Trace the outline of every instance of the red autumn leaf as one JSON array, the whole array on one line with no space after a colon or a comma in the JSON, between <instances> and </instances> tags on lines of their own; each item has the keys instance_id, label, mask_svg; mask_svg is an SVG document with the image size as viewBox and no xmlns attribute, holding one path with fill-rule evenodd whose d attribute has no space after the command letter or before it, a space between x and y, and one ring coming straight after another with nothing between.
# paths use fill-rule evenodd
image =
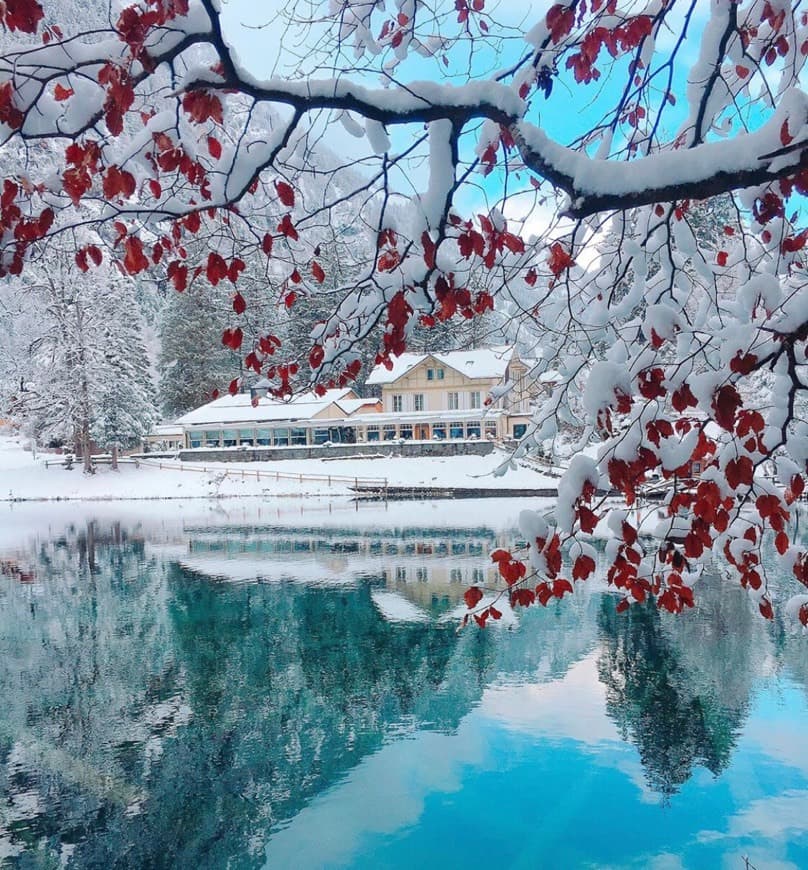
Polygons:
<instances>
[{"instance_id":1,"label":"red autumn leaf","mask_svg":"<svg viewBox=\"0 0 808 870\"><path fill-rule=\"evenodd\" d=\"M324 349L319 345L314 345L309 353L309 363L312 369L316 369L322 364L324 357Z\"/></svg>"},{"instance_id":2,"label":"red autumn leaf","mask_svg":"<svg viewBox=\"0 0 808 870\"><path fill-rule=\"evenodd\" d=\"M754 354L748 353L743 354L739 351L730 362L730 368L733 372L745 375L750 374L754 369L758 361L758 357Z\"/></svg>"},{"instance_id":3,"label":"red autumn leaf","mask_svg":"<svg viewBox=\"0 0 808 870\"><path fill-rule=\"evenodd\" d=\"M289 291L291 292L286 293L283 300L286 309L291 309L294 305L297 298L297 294L293 291Z\"/></svg>"},{"instance_id":4,"label":"red autumn leaf","mask_svg":"<svg viewBox=\"0 0 808 870\"><path fill-rule=\"evenodd\" d=\"M174 285L175 290L182 292L186 289L188 272L187 266L178 261L172 261L168 266L167 271L167 275Z\"/></svg>"},{"instance_id":5,"label":"red autumn leaf","mask_svg":"<svg viewBox=\"0 0 808 870\"><path fill-rule=\"evenodd\" d=\"M789 133L788 119L785 119L782 124L780 130L780 140L783 146L787 146L792 142L794 137Z\"/></svg>"},{"instance_id":6,"label":"red autumn leaf","mask_svg":"<svg viewBox=\"0 0 808 870\"><path fill-rule=\"evenodd\" d=\"M270 256L272 251L273 245L273 236L267 232L262 239L262 250L265 255Z\"/></svg>"},{"instance_id":7,"label":"red autumn leaf","mask_svg":"<svg viewBox=\"0 0 808 870\"><path fill-rule=\"evenodd\" d=\"M211 120L218 124L223 124L222 104L217 96L201 89L184 94L182 104L183 110L188 114L191 121L198 124Z\"/></svg>"},{"instance_id":8,"label":"red autumn leaf","mask_svg":"<svg viewBox=\"0 0 808 870\"><path fill-rule=\"evenodd\" d=\"M728 461L725 471L726 478L731 488L736 489L741 485L752 485L754 473L754 466L751 459L747 455Z\"/></svg>"},{"instance_id":9,"label":"red autumn leaf","mask_svg":"<svg viewBox=\"0 0 808 870\"><path fill-rule=\"evenodd\" d=\"M553 595L557 598L561 599L565 593L573 593L573 587L569 580L559 578L553 582L552 587Z\"/></svg>"},{"instance_id":10,"label":"red autumn leaf","mask_svg":"<svg viewBox=\"0 0 808 870\"><path fill-rule=\"evenodd\" d=\"M717 265L721 267L725 267L728 259L728 255L727 251L722 250L718 252L716 259Z\"/></svg>"},{"instance_id":11,"label":"red autumn leaf","mask_svg":"<svg viewBox=\"0 0 808 870\"><path fill-rule=\"evenodd\" d=\"M290 216L286 213L282 218L276 229L286 237L295 241L299 239L299 236L295 227L291 220Z\"/></svg>"},{"instance_id":12,"label":"red autumn leaf","mask_svg":"<svg viewBox=\"0 0 808 870\"><path fill-rule=\"evenodd\" d=\"M121 196L128 198L134 195L136 188L136 183L133 175L127 171L122 170L115 166L110 166L105 173L103 180L103 189L104 195L107 199L111 200Z\"/></svg>"},{"instance_id":13,"label":"red autumn leaf","mask_svg":"<svg viewBox=\"0 0 808 870\"><path fill-rule=\"evenodd\" d=\"M239 390L239 379L235 377L228 386L228 392L232 395L236 395Z\"/></svg>"},{"instance_id":14,"label":"red autumn leaf","mask_svg":"<svg viewBox=\"0 0 808 870\"><path fill-rule=\"evenodd\" d=\"M218 253L212 252L208 255L207 266L206 264L205 273L208 280L212 285L216 286L220 281L228 276L228 268L224 259Z\"/></svg>"},{"instance_id":15,"label":"red autumn leaf","mask_svg":"<svg viewBox=\"0 0 808 870\"><path fill-rule=\"evenodd\" d=\"M434 269L435 265L436 245L432 240L428 232L424 231L421 237L421 241L424 251L424 262L428 269Z\"/></svg>"},{"instance_id":16,"label":"red autumn leaf","mask_svg":"<svg viewBox=\"0 0 808 870\"><path fill-rule=\"evenodd\" d=\"M125 254L123 264L126 271L131 275L137 274L149 268L149 261L143 251L142 243L138 237L134 236L129 236L125 239L124 248Z\"/></svg>"},{"instance_id":17,"label":"red autumn leaf","mask_svg":"<svg viewBox=\"0 0 808 870\"><path fill-rule=\"evenodd\" d=\"M162 187L158 181L154 179L150 179L148 184L150 191L154 197L159 199L161 195L162 191Z\"/></svg>"},{"instance_id":18,"label":"red autumn leaf","mask_svg":"<svg viewBox=\"0 0 808 870\"><path fill-rule=\"evenodd\" d=\"M548 258L548 265L554 276L557 278L567 269L574 265L575 261L565 249L560 242L555 242L550 248L550 255Z\"/></svg>"},{"instance_id":19,"label":"red autumn leaf","mask_svg":"<svg viewBox=\"0 0 808 870\"><path fill-rule=\"evenodd\" d=\"M227 270L227 276L231 283L236 283L240 274L245 270L246 266L245 262L236 256L231 262Z\"/></svg>"},{"instance_id":20,"label":"red autumn leaf","mask_svg":"<svg viewBox=\"0 0 808 870\"><path fill-rule=\"evenodd\" d=\"M102 252L98 246L94 245L89 245L87 248L87 253L95 266L100 266L103 258L102 256Z\"/></svg>"},{"instance_id":21,"label":"red autumn leaf","mask_svg":"<svg viewBox=\"0 0 808 870\"><path fill-rule=\"evenodd\" d=\"M207 145L209 153L214 159L218 160L222 154L222 147L220 142L213 136L207 136Z\"/></svg>"},{"instance_id":22,"label":"red autumn leaf","mask_svg":"<svg viewBox=\"0 0 808 870\"><path fill-rule=\"evenodd\" d=\"M519 605L523 607L527 607L534 603L535 599L535 594L533 590L524 588L519 588L511 592L511 605L514 606Z\"/></svg>"},{"instance_id":23,"label":"red autumn leaf","mask_svg":"<svg viewBox=\"0 0 808 870\"><path fill-rule=\"evenodd\" d=\"M325 273L323 269L316 260L312 262L311 269L312 275L318 283L322 284L325 279Z\"/></svg>"},{"instance_id":24,"label":"red autumn leaf","mask_svg":"<svg viewBox=\"0 0 808 870\"><path fill-rule=\"evenodd\" d=\"M504 549L500 548L495 550L491 553L491 557L492 561L498 563L504 561L510 561L512 557L510 552Z\"/></svg>"},{"instance_id":25,"label":"red autumn leaf","mask_svg":"<svg viewBox=\"0 0 808 870\"><path fill-rule=\"evenodd\" d=\"M495 620L499 620L502 616L502 612L500 611L492 605L488 609L490 616Z\"/></svg>"},{"instance_id":26,"label":"red autumn leaf","mask_svg":"<svg viewBox=\"0 0 808 870\"><path fill-rule=\"evenodd\" d=\"M789 546L789 539L787 533L780 531L775 537L775 547L780 555L785 555Z\"/></svg>"},{"instance_id":27,"label":"red autumn leaf","mask_svg":"<svg viewBox=\"0 0 808 870\"><path fill-rule=\"evenodd\" d=\"M247 307L246 302L244 298L240 292L237 292L233 299L232 305L234 312L238 315L243 314Z\"/></svg>"},{"instance_id":28,"label":"red autumn leaf","mask_svg":"<svg viewBox=\"0 0 808 870\"><path fill-rule=\"evenodd\" d=\"M675 390L671 396L671 403L675 410L681 413L688 407L697 407L697 401L690 388L689 384L685 383L679 389Z\"/></svg>"},{"instance_id":29,"label":"red autumn leaf","mask_svg":"<svg viewBox=\"0 0 808 870\"><path fill-rule=\"evenodd\" d=\"M80 249L75 255L75 261L78 268L83 272L87 272L89 268L86 249Z\"/></svg>"},{"instance_id":30,"label":"red autumn leaf","mask_svg":"<svg viewBox=\"0 0 808 870\"><path fill-rule=\"evenodd\" d=\"M392 271L397 266L400 261L400 256L397 251L393 250L394 251L386 251L378 258L377 268L379 272Z\"/></svg>"},{"instance_id":31,"label":"red autumn leaf","mask_svg":"<svg viewBox=\"0 0 808 870\"><path fill-rule=\"evenodd\" d=\"M578 510L578 515L581 530L586 533L592 533L597 525L599 518L596 513L586 506L581 506Z\"/></svg>"},{"instance_id":32,"label":"red autumn leaf","mask_svg":"<svg viewBox=\"0 0 808 870\"><path fill-rule=\"evenodd\" d=\"M595 571L595 562L592 557L585 555L580 555L575 561L573 567L572 574L573 580L585 580Z\"/></svg>"},{"instance_id":33,"label":"red autumn leaf","mask_svg":"<svg viewBox=\"0 0 808 870\"><path fill-rule=\"evenodd\" d=\"M469 609L472 609L477 606L483 597L483 592L478 586L472 586L467 589L464 594L464 599L466 604Z\"/></svg>"},{"instance_id":34,"label":"red autumn leaf","mask_svg":"<svg viewBox=\"0 0 808 870\"><path fill-rule=\"evenodd\" d=\"M68 99L75 94L73 88L65 88L59 83L57 83L54 89L54 96L55 100L60 102Z\"/></svg>"},{"instance_id":35,"label":"red autumn leaf","mask_svg":"<svg viewBox=\"0 0 808 870\"><path fill-rule=\"evenodd\" d=\"M723 428L729 431L733 429L737 411L742 406L742 400L736 389L733 385L729 384L719 388L714 395L712 405L714 412L716 422Z\"/></svg>"},{"instance_id":36,"label":"red autumn leaf","mask_svg":"<svg viewBox=\"0 0 808 870\"><path fill-rule=\"evenodd\" d=\"M275 189L280 200L283 205L290 208L294 206L295 200L294 190L291 185L283 181L275 181Z\"/></svg>"}]
</instances>

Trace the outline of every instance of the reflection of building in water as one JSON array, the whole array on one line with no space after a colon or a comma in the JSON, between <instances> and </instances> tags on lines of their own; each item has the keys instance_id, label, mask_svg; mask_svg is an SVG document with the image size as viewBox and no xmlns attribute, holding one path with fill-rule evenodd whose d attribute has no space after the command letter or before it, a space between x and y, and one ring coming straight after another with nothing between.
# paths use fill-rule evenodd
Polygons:
<instances>
[{"instance_id":1,"label":"reflection of building in water","mask_svg":"<svg viewBox=\"0 0 808 870\"><path fill-rule=\"evenodd\" d=\"M217 577L247 581L252 570L254 580L313 579L312 568L315 564L323 580L364 580L398 593L436 615L458 604L469 585L499 586L500 578L489 556L491 550L509 543L505 536L483 527L467 530L430 528L389 529L363 533L354 529L296 529L264 527L189 530L188 556L180 561L187 567Z\"/></svg>"}]
</instances>

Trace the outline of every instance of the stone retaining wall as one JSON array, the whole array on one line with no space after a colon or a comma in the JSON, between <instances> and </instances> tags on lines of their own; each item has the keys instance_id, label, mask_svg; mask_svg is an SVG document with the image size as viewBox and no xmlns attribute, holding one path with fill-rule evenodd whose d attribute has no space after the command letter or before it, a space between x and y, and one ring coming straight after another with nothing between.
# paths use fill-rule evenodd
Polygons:
<instances>
[{"instance_id":1,"label":"stone retaining wall","mask_svg":"<svg viewBox=\"0 0 808 870\"><path fill-rule=\"evenodd\" d=\"M341 457L384 456L416 457L429 456L441 457L463 455L488 455L494 450L494 444L489 441L448 440L437 442L417 441L397 442L375 442L360 444L335 444L331 446L268 447L206 448L179 451L179 458L184 461L233 462L294 460L314 458L325 459ZM339 474L340 462L334 462L334 474Z\"/></svg>"}]
</instances>

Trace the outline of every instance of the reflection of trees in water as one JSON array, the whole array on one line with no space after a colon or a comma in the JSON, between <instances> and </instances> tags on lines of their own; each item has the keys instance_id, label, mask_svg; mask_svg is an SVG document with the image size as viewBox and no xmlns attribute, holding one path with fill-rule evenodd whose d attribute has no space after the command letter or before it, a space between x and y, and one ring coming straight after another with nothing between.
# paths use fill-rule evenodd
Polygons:
<instances>
[{"instance_id":1,"label":"reflection of trees in water","mask_svg":"<svg viewBox=\"0 0 808 870\"><path fill-rule=\"evenodd\" d=\"M31 848L77 842L105 829L109 815L136 804L142 794L138 783L148 752L158 753L162 737L171 733L182 718L177 682L166 640L170 625L167 619L160 572L144 557L142 540L129 538L120 528L90 525L69 529L60 537L39 544L34 555L26 557L38 580L32 585L4 584L0 589L0 781L0 839L10 840L12 849ZM126 746L140 746L136 762L127 765ZM46 862L47 848L38 858Z\"/></svg>"},{"instance_id":2,"label":"reflection of trees in water","mask_svg":"<svg viewBox=\"0 0 808 870\"><path fill-rule=\"evenodd\" d=\"M606 688L607 710L624 738L636 744L649 786L666 797L675 793L691 777L694 767L700 764L717 776L726 768L748 711L752 686L768 648L765 625L752 614L744 591L708 577L700 582L697 610L675 617L660 613L652 603L632 606L625 614L616 613L613 598L604 597L599 616L602 646L598 664L599 677Z\"/></svg>"},{"instance_id":3,"label":"reflection of trees in water","mask_svg":"<svg viewBox=\"0 0 808 870\"><path fill-rule=\"evenodd\" d=\"M382 621L365 586L346 590L310 590L296 584L227 585L215 583L172 566L169 570L175 655L185 676L184 691L194 716L175 738L148 780L149 798L142 815L129 821L121 835L128 845L128 866L171 867L250 867L263 863L263 847L273 826L300 811L310 799L333 784L364 757L380 747L390 729L420 726L432 692L440 682L455 641L454 629L412 624L392 627ZM122 842L111 835L87 845L86 855L100 866L117 854ZM450 719L436 724L452 728L464 711L453 704Z\"/></svg>"}]
</instances>

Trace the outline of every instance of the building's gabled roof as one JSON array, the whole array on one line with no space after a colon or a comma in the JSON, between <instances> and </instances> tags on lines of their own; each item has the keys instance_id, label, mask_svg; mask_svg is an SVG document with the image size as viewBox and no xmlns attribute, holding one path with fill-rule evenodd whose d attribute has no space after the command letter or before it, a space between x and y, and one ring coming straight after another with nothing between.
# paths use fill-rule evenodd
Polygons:
<instances>
[{"instance_id":1,"label":"building's gabled roof","mask_svg":"<svg viewBox=\"0 0 808 870\"><path fill-rule=\"evenodd\" d=\"M504 377L508 365L514 356L514 346L504 345L469 350L415 354L406 353L392 359L393 369L388 369L383 365L376 365L365 383L370 384L390 384L397 381L425 360L432 358L437 362L462 374L471 379L500 379Z\"/></svg>"},{"instance_id":2,"label":"building's gabled roof","mask_svg":"<svg viewBox=\"0 0 808 870\"><path fill-rule=\"evenodd\" d=\"M350 388L327 390L321 397L312 392L302 393L288 401L266 398L259 399L256 406L252 406L252 399L249 393L223 396L187 413L179 418L176 423L184 427L206 425L234 425L297 420L309 420L333 404L346 414L351 413L342 407L341 401L352 402L356 400L356 394Z\"/></svg>"}]
</instances>

